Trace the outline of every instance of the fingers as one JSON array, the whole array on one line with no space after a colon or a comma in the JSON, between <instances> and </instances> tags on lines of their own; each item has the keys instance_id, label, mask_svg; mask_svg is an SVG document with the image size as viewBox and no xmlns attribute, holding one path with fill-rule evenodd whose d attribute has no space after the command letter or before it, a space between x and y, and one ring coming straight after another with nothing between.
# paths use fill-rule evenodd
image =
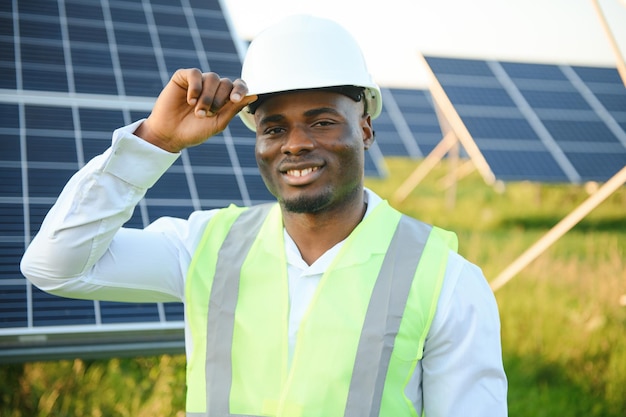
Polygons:
<instances>
[{"instance_id":1,"label":"fingers","mask_svg":"<svg viewBox=\"0 0 626 417\"><path fill-rule=\"evenodd\" d=\"M186 100L189 105L195 106L194 111L198 117L210 117L221 110L229 102L238 105L246 97L248 90L244 81L237 78L234 82L227 78L221 78L218 74L211 72L203 73L198 69L192 68L190 69L180 69L172 76L172 81L181 88L186 91ZM246 100L246 104L241 105L242 109L251 100Z\"/></svg>"},{"instance_id":2,"label":"fingers","mask_svg":"<svg viewBox=\"0 0 626 417\"><path fill-rule=\"evenodd\" d=\"M203 89L195 109L196 115L200 117L211 117L221 110L229 100L233 88L233 84L231 80L226 78L220 78L216 73L205 73L203 76Z\"/></svg>"},{"instance_id":3,"label":"fingers","mask_svg":"<svg viewBox=\"0 0 626 417\"><path fill-rule=\"evenodd\" d=\"M212 117L216 114L222 111L224 107L238 106L246 95L248 90L244 82L239 79L234 82L227 78L221 78L217 73L200 73L199 70L189 70L187 73L187 101L189 105L195 105L194 112L197 117ZM245 100L247 102L239 107L242 108L246 105L249 100Z\"/></svg>"}]
</instances>

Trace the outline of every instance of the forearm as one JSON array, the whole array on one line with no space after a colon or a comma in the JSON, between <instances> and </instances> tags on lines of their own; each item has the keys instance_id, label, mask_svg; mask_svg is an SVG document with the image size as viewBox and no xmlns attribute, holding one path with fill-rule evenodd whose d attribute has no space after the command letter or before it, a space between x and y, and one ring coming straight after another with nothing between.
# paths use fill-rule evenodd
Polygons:
<instances>
[{"instance_id":1,"label":"forearm","mask_svg":"<svg viewBox=\"0 0 626 417\"><path fill-rule=\"evenodd\" d=\"M147 144L129 134L134 129L133 125L115 132L113 146L102 155L98 156L72 177L44 221L40 230L29 246L22 261L22 271L29 280L46 290L60 286L65 281L85 275L108 250L113 239L120 228L130 217L136 205L144 195L146 191L175 160L176 155L153 149Z\"/></svg>"}]
</instances>

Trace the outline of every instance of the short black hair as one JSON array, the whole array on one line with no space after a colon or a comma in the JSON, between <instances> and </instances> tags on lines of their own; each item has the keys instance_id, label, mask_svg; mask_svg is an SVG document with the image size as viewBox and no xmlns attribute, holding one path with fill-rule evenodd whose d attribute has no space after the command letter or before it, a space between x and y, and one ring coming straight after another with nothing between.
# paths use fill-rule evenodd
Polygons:
<instances>
[{"instance_id":1,"label":"short black hair","mask_svg":"<svg viewBox=\"0 0 626 417\"><path fill-rule=\"evenodd\" d=\"M363 100L365 96L365 88L363 87L348 85L344 85L340 86L336 86L297 90L291 90L272 93L264 94L260 94L256 100L248 105L248 111L250 114L254 114L260 105L268 99L277 95L290 92L301 91L325 91L338 93L346 96L357 102L364 101L364 114L367 114L367 101Z\"/></svg>"}]
</instances>

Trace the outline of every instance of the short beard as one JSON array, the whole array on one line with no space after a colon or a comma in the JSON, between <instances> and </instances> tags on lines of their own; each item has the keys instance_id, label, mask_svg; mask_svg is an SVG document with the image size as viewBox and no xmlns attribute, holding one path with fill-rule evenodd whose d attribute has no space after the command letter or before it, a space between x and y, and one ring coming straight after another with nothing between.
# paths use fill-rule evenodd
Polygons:
<instances>
[{"instance_id":1,"label":"short beard","mask_svg":"<svg viewBox=\"0 0 626 417\"><path fill-rule=\"evenodd\" d=\"M314 196L302 196L288 200L284 200L281 202L283 207L287 212L298 213L316 213L322 211L328 204L331 200L332 195L328 192L324 193L325 194Z\"/></svg>"}]
</instances>

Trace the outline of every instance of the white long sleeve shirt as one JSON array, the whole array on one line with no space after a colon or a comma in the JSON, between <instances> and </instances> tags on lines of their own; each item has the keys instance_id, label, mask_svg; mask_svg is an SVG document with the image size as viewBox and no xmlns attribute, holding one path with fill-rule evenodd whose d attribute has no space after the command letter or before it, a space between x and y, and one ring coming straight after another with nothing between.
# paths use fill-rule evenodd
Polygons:
<instances>
[{"instance_id":1,"label":"white long sleeve shirt","mask_svg":"<svg viewBox=\"0 0 626 417\"><path fill-rule=\"evenodd\" d=\"M214 210L193 212L188 219L161 218L142 230L121 228L144 195L178 157L148 143L133 135L138 123L114 131L112 146L103 154L93 159L68 182L24 256L21 267L25 276L42 290L65 297L133 302L150 302L185 301L185 275L197 245ZM405 391L419 415L423 408L427 417L475 416L507 416L506 394L507 383L503 368L500 340L500 323L495 299L480 269L451 251L437 310L426 343L423 357ZM285 231L285 250L287 254L290 304L289 329L289 346L293 349L299 324L323 274L343 243L337 244L310 266L303 260L294 242ZM367 215L381 200L374 192L366 189ZM192 349L191 339L186 337L188 355Z\"/></svg>"}]
</instances>

